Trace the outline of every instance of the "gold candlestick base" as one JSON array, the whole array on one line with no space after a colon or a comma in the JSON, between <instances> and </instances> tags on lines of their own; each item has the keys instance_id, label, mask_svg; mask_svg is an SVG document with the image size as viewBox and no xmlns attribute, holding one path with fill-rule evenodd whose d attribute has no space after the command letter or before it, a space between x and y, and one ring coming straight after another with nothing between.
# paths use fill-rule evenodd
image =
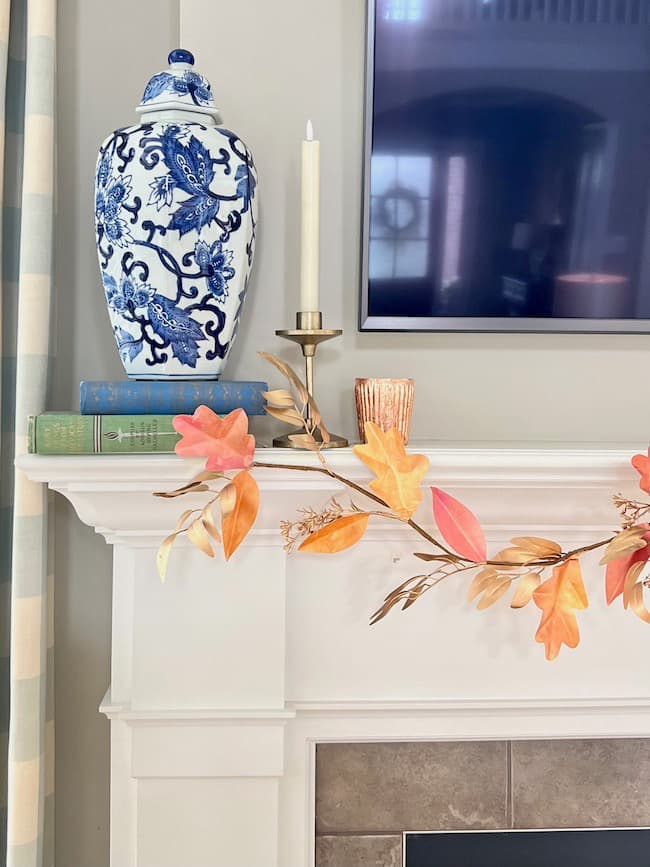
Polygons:
<instances>
[{"instance_id":1,"label":"gold candlestick base","mask_svg":"<svg viewBox=\"0 0 650 867\"><path fill-rule=\"evenodd\" d=\"M275 334L300 345L305 362L305 383L309 396L314 397L313 384L313 367L317 346L321 343L342 335L342 329L322 329L322 312L297 312L296 317L296 328L288 330L276 330ZM319 431L315 431L314 436L323 449L348 447L349 443L344 437L330 433L330 441L326 443L322 442ZM277 437L273 441L274 447L284 448L303 449L288 438L292 436L305 433L303 429L297 429L291 433ZM311 421L308 415L307 420Z\"/></svg>"},{"instance_id":2,"label":"gold candlestick base","mask_svg":"<svg viewBox=\"0 0 650 867\"><path fill-rule=\"evenodd\" d=\"M293 430L291 433L276 437L273 441L273 446L277 448L289 448L299 450L305 450L302 446L298 445L289 438L292 436L306 433L303 428ZM343 437L338 435L330 434L330 439L328 443L323 443L319 432L315 431L314 437L319 444L321 448L326 449L347 447L349 444L348 440Z\"/></svg>"}]
</instances>

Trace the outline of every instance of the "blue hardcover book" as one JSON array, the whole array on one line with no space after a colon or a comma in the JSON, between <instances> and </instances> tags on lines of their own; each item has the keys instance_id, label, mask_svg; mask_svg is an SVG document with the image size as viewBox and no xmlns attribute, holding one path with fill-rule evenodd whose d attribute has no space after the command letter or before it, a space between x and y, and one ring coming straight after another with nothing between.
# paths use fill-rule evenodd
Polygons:
<instances>
[{"instance_id":1,"label":"blue hardcover book","mask_svg":"<svg viewBox=\"0 0 650 867\"><path fill-rule=\"evenodd\" d=\"M265 382L247 382L205 381L89 381L80 383L80 414L85 415L169 414L192 414L199 405L206 405L219 414L226 414L235 409L242 408L249 415L264 415L265 400L261 394L269 389Z\"/></svg>"}]
</instances>

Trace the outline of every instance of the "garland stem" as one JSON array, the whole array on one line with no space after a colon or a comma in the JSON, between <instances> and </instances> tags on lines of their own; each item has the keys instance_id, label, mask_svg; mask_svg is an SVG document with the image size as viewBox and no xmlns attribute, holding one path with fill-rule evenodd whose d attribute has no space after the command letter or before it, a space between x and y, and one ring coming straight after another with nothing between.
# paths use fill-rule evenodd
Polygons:
<instances>
[{"instance_id":1,"label":"garland stem","mask_svg":"<svg viewBox=\"0 0 650 867\"><path fill-rule=\"evenodd\" d=\"M337 473L327 466L319 467L282 464L259 462L255 461L252 467L263 468L293 470L305 472L314 472L328 476L382 506L389 509L388 504L379 497L353 481ZM404 522L429 543L443 551L457 562L461 562L463 558L460 558L439 542L413 519Z\"/></svg>"},{"instance_id":2,"label":"garland stem","mask_svg":"<svg viewBox=\"0 0 650 867\"><path fill-rule=\"evenodd\" d=\"M387 503L375 494L349 479L335 472L324 461L324 466L319 467L299 465L259 462L255 461L252 466L258 468L281 469L304 472L313 472L328 476L385 508L391 509ZM484 565L503 566L510 566L514 564L488 560L484 563L474 563L455 554L436 539L412 518L404 522L429 543L442 551L451 558L451 562L458 564L464 564L462 571ZM611 536L607 539L571 550L554 558L542 559L524 565L531 567L545 567L557 565L582 554L604 547L610 543L615 536ZM396 520L403 520L395 515Z\"/></svg>"}]
</instances>

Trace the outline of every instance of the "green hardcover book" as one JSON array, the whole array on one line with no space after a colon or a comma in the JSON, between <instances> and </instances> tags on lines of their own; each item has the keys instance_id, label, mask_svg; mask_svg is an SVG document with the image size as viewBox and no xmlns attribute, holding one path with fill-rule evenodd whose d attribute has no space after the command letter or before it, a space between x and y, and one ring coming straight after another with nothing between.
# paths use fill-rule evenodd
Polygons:
<instances>
[{"instance_id":1,"label":"green hardcover book","mask_svg":"<svg viewBox=\"0 0 650 867\"><path fill-rule=\"evenodd\" d=\"M47 413L36 416L30 416L28 429L29 441L29 452L44 455L120 454L137 453L172 453L181 436L173 428L173 415L82 415L74 413Z\"/></svg>"}]
</instances>

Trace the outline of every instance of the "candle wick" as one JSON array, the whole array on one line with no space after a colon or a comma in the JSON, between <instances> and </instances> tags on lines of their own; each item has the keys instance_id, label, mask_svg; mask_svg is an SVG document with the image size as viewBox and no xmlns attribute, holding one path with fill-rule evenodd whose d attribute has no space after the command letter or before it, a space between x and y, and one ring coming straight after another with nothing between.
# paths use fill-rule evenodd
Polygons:
<instances>
[{"instance_id":1,"label":"candle wick","mask_svg":"<svg viewBox=\"0 0 650 867\"><path fill-rule=\"evenodd\" d=\"M308 119L306 129L306 141L314 141L314 133L312 121Z\"/></svg>"}]
</instances>

